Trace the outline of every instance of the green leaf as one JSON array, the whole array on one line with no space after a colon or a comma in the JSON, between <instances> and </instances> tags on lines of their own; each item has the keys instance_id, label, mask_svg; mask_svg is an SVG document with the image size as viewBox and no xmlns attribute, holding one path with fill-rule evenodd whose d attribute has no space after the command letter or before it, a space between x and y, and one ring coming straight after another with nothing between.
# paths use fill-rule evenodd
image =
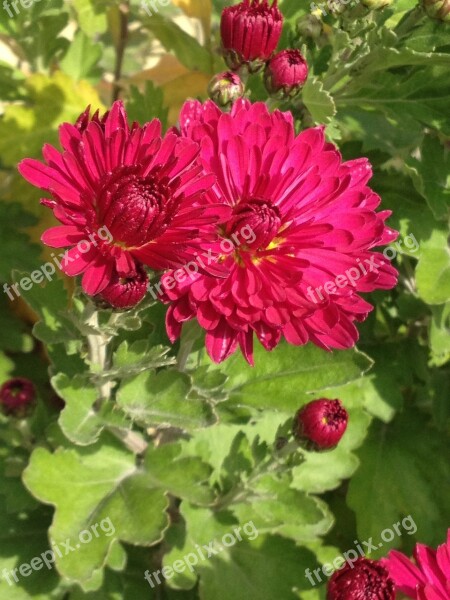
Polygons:
<instances>
[{"instance_id":1,"label":"green leaf","mask_svg":"<svg viewBox=\"0 0 450 600\"><path fill-rule=\"evenodd\" d=\"M154 118L158 118L161 122L164 130L167 128L168 109L164 107L164 95L162 89L158 87L151 81L146 81L144 93L141 93L136 87L132 86L130 92L131 97L127 104L127 113L130 121L136 121L142 125Z\"/></svg>"},{"instance_id":2,"label":"green leaf","mask_svg":"<svg viewBox=\"0 0 450 600\"><path fill-rule=\"evenodd\" d=\"M286 600L293 600L299 597L293 592L294 588L304 590L310 587L304 576L305 569L315 565L315 558L309 551L299 548L291 541L278 536L260 535L252 523L241 524L228 513L216 515L205 509L200 509L184 504L181 508L182 514L186 521L186 527L181 524L171 528L166 539L173 549L164 557L164 565L170 567L174 566L179 569L165 582L171 587L185 589L193 588L198 574L200 578L199 593L201 599L213 598L217 600L241 600L245 598L263 600L272 600L277 597ZM209 546L215 554L210 557L202 546Z\"/></svg>"},{"instance_id":3,"label":"green leaf","mask_svg":"<svg viewBox=\"0 0 450 600\"><path fill-rule=\"evenodd\" d=\"M387 71L371 73L370 82L365 82L362 87L356 82L345 87L344 91L334 96L337 107L357 106L367 109L380 111L397 121L403 124L405 115L424 125L440 130L450 136L450 119L448 113L448 106L450 99L450 70L444 67L435 67L428 68L426 74L420 69L408 70L404 75L394 74Z\"/></svg>"},{"instance_id":4,"label":"green leaf","mask_svg":"<svg viewBox=\"0 0 450 600\"><path fill-rule=\"evenodd\" d=\"M330 121L336 113L336 108L331 94L323 88L323 83L316 78L310 76L302 90L302 100L315 122L324 124Z\"/></svg>"},{"instance_id":5,"label":"green leaf","mask_svg":"<svg viewBox=\"0 0 450 600\"><path fill-rule=\"evenodd\" d=\"M233 402L262 409L267 408L275 409L294 414L303 400L307 398L308 393L315 392L347 383L358 378L371 367L372 363L368 357L355 349L344 351L326 352L312 344L301 347L293 347L286 344L282 344L270 353L258 345L255 351L255 368L249 369L241 355L236 353L222 365L220 370L228 377L225 387L232 397Z\"/></svg>"},{"instance_id":6,"label":"green leaf","mask_svg":"<svg viewBox=\"0 0 450 600\"><path fill-rule=\"evenodd\" d=\"M211 408L206 402L188 397L191 389L191 381L187 375L173 370L167 370L156 373L147 371L133 378L122 382L117 394L117 404L130 417L149 426L157 424L165 424L189 430L194 429L212 424L215 420L214 414Z\"/></svg>"},{"instance_id":7,"label":"green leaf","mask_svg":"<svg viewBox=\"0 0 450 600\"><path fill-rule=\"evenodd\" d=\"M446 363L450 358L450 301L444 304L432 307L432 319L430 325L430 329L429 333L431 350L433 354L433 363L438 366Z\"/></svg>"},{"instance_id":8,"label":"green leaf","mask_svg":"<svg viewBox=\"0 0 450 600\"><path fill-rule=\"evenodd\" d=\"M9 282L11 275L13 268L30 272L39 265L40 246L30 243L28 235L20 231L24 228L35 224L36 220L34 216L27 212L18 204L12 203L0 202L0 235L2 242L2 250L0 262L0 280ZM14 300L18 297L14 290L8 288L3 288L3 291L10 300ZM21 293L20 287L18 292Z\"/></svg>"},{"instance_id":9,"label":"green leaf","mask_svg":"<svg viewBox=\"0 0 450 600\"><path fill-rule=\"evenodd\" d=\"M160 345L150 347L149 340L138 340L130 344L126 339L119 346L113 356L113 364L111 369L102 373L117 378L129 377L132 375L138 374L151 368L153 369L165 366L169 366L174 363L174 359L168 355L170 349Z\"/></svg>"},{"instance_id":10,"label":"green leaf","mask_svg":"<svg viewBox=\"0 0 450 600\"><path fill-rule=\"evenodd\" d=\"M220 423L212 427L194 432L189 440L183 443L183 454L190 456L199 456L213 468L211 475L211 484L219 483L225 479L231 481L238 480L257 464L249 446L265 444L265 451L274 447L278 429L285 423L289 416L288 414L268 410L253 419L247 424L226 424ZM243 448L242 435L247 442L245 451Z\"/></svg>"},{"instance_id":11,"label":"green leaf","mask_svg":"<svg viewBox=\"0 0 450 600\"><path fill-rule=\"evenodd\" d=\"M12 104L6 107L3 117L0 121L0 153L3 164L15 168L18 162L27 156L40 156L42 147L45 142L57 145L57 129L63 121L73 122L91 103L93 111L101 105L97 92L86 82L75 82L64 73L57 71L50 76L39 73L32 75L26 79L25 85L28 97L27 105Z\"/></svg>"},{"instance_id":12,"label":"green leaf","mask_svg":"<svg viewBox=\"0 0 450 600\"><path fill-rule=\"evenodd\" d=\"M15 282L23 282L26 276L31 284L30 289L26 291L20 288L22 296L34 311L40 316L42 320L36 324L33 330L34 335L39 339L49 344L62 343L78 337L75 327L65 314L67 310L68 300L67 293L64 287L63 281L55 276L53 280L47 281L43 276L44 284L33 284L26 274L15 272L13 278ZM57 267L53 265L55 271ZM53 263L47 263L49 266Z\"/></svg>"},{"instance_id":13,"label":"green leaf","mask_svg":"<svg viewBox=\"0 0 450 600\"><path fill-rule=\"evenodd\" d=\"M58 395L64 400L66 404L59 417L59 423L64 434L72 443L83 445L88 445L96 442L104 426L104 422L100 415L95 411L93 407L98 395L96 388L89 384L84 380L80 378L69 379L67 375L60 373L52 378L51 383Z\"/></svg>"},{"instance_id":14,"label":"green leaf","mask_svg":"<svg viewBox=\"0 0 450 600\"><path fill-rule=\"evenodd\" d=\"M39 570L34 571L30 564L35 557L41 558L42 553L49 551L49 544L47 536L47 528L50 522L51 514L47 507L42 507L38 510L29 513L23 512L17 515L7 514L0 495L0 597L12 600L62 600L65 594L64 590L58 586L59 578L56 569L48 568L42 562ZM29 574L23 577L19 570L22 564L29 567L22 567L22 571ZM15 575L11 572L15 569Z\"/></svg>"},{"instance_id":15,"label":"green leaf","mask_svg":"<svg viewBox=\"0 0 450 600\"><path fill-rule=\"evenodd\" d=\"M377 542L385 528L389 528L406 516L411 515L417 526L416 538L423 543L435 546L442 541L442 524L450 521L450 506L448 502L450 491L450 467L447 459L450 449L448 438L440 434L428 424L424 416L410 407L389 425L374 423L370 435L358 454L361 462L359 469L351 480L348 495L348 504L357 514L358 534L359 540L367 540L372 536ZM397 535L392 541L384 544L378 555L385 555L389 547L398 547L403 541Z\"/></svg>"},{"instance_id":16,"label":"green leaf","mask_svg":"<svg viewBox=\"0 0 450 600\"><path fill-rule=\"evenodd\" d=\"M35 450L24 474L24 481L29 490L42 502L55 506L55 516L49 532L51 539L58 544L70 538L76 549L63 557L56 556L57 569L63 576L87 586L97 570L103 567L115 538L133 544L150 545L161 539L161 535L167 524L167 516L165 512L168 502L162 490L151 485L143 470L136 467L134 456L106 436L96 445L85 449L59 449L53 454L42 448ZM80 534L85 530L93 530L97 524L98 537L93 534L92 541L77 546Z\"/></svg>"},{"instance_id":17,"label":"green leaf","mask_svg":"<svg viewBox=\"0 0 450 600\"><path fill-rule=\"evenodd\" d=\"M91 37L105 32L107 28L107 23L106 10L109 4L108 0L73 0L73 5L77 13L78 23L85 34Z\"/></svg>"},{"instance_id":18,"label":"green leaf","mask_svg":"<svg viewBox=\"0 0 450 600\"><path fill-rule=\"evenodd\" d=\"M181 444L166 444L156 448L149 448L146 454L144 466L152 484L168 491L173 495L201 505L207 505L213 502L215 495L212 489L207 485L212 469L198 457L180 457Z\"/></svg>"},{"instance_id":19,"label":"green leaf","mask_svg":"<svg viewBox=\"0 0 450 600\"><path fill-rule=\"evenodd\" d=\"M448 45L448 32L444 26L439 21L427 18L425 21L411 31L401 40L401 44L419 52L429 52Z\"/></svg>"},{"instance_id":20,"label":"green leaf","mask_svg":"<svg viewBox=\"0 0 450 600\"><path fill-rule=\"evenodd\" d=\"M230 508L241 524L252 521L260 534L277 534L304 544L307 540L315 540L319 536L327 533L331 527L333 519L324 503L300 490L291 488L291 477L287 474L282 475L266 474L251 484L252 496L245 502L236 502ZM295 512L291 511L293 506L297 507Z\"/></svg>"},{"instance_id":21,"label":"green leaf","mask_svg":"<svg viewBox=\"0 0 450 600\"><path fill-rule=\"evenodd\" d=\"M409 65L424 66L429 66L440 65L450 67L450 54L431 52L419 52L411 48L411 46L400 47L399 40L394 31L385 27L381 27L370 31L366 43L370 48L370 52L352 65L352 71L359 71L363 72L366 79L371 77L372 73L379 70L386 70L391 68Z\"/></svg>"},{"instance_id":22,"label":"green leaf","mask_svg":"<svg viewBox=\"0 0 450 600\"><path fill-rule=\"evenodd\" d=\"M450 300L450 249L448 243L448 232L446 228L440 228L433 231L429 240L426 241L421 244L421 256L416 271L416 279L418 292L420 297L429 304L442 304Z\"/></svg>"},{"instance_id":23,"label":"green leaf","mask_svg":"<svg viewBox=\"0 0 450 600\"><path fill-rule=\"evenodd\" d=\"M411 175L415 186L418 192L424 197L432 211L436 219L441 219L448 218L450 206L450 158L449 154L439 142L438 139L428 136L425 139L421 149L421 159L410 158L408 164L411 169Z\"/></svg>"},{"instance_id":24,"label":"green leaf","mask_svg":"<svg viewBox=\"0 0 450 600\"><path fill-rule=\"evenodd\" d=\"M212 57L206 48L200 45L198 41L183 30L177 24L158 13L157 13L145 19L145 25L162 44L167 51L173 51L175 55L182 64L190 70L195 71L199 71L212 75Z\"/></svg>"},{"instance_id":25,"label":"green leaf","mask_svg":"<svg viewBox=\"0 0 450 600\"><path fill-rule=\"evenodd\" d=\"M7 301L7 296L5 293L0 299L0 330L2 333L0 340L0 348L12 352L29 352L34 348L34 343L32 338L27 331L27 327L24 322L14 315Z\"/></svg>"},{"instance_id":26,"label":"green leaf","mask_svg":"<svg viewBox=\"0 0 450 600\"><path fill-rule=\"evenodd\" d=\"M83 31L79 31L75 36L70 46L68 51L64 57L60 62L60 68L76 81L83 79L98 79L101 72L96 66L102 55L102 45L93 42Z\"/></svg>"}]
</instances>

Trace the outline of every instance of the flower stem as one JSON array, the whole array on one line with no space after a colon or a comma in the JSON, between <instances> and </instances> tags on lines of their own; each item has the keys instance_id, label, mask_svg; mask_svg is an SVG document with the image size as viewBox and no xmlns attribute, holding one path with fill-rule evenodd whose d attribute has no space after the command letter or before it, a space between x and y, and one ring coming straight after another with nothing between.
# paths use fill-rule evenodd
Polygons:
<instances>
[{"instance_id":1,"label":"flower stem","mask_svg":"<svg viewBox=\"0 0 450 600\"><path fill-rule=\"evenodd\" d=\"M91 369L94 375L101 374L108 366L108 345L112 337L106 334L100 330L99 321L99 314L94 305L90 303L87 307L85 312L86 320L86 324L96 331L96 333L91 333L87 335L87 339L89 348L89 361L91 365ZM112 382L108 381L104 381L100 378L96 377L96 384L98 392L98 404L100 405L109 400L111 394ZM94 371L92 367L96 367Z\"/></svg>"}]
</instances>

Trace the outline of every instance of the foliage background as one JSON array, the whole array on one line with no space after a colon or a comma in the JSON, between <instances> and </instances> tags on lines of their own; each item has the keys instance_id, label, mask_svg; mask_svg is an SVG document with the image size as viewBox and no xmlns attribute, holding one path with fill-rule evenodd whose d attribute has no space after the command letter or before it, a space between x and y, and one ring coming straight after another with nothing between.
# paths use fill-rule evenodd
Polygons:
<instances>
[{"instance_id":1,"label":"foliage background","mask_svg":"<svg viewBox=\"0 0 450 600\"><path fill-rule=\"evenodd\" d=\"M148 303L117 320L109 371L102 376L114 384L115 405L100 413L93 411L100 376L86 346L86 336L112 336L106 322L87 330L85 308L70 282L60 277L44 287L36 286L13 302L0 295L0 383L14 375L30 377L39 387L40 403L27 432L2 418L0 430L0 569L10 569L46 551L50 540L75 539L79 531L109 515L116 526L117 541L105 537L58 561L55 570L36 572L12 588L0 579L0 599L128 599L280 600L324 598L324 588L311 588L303 573L355 546L353 540L379 540L381 532L409 514L419 527L415 535L398 537L378 551L378 557L394 546L410 553L415 542L442 544L450 521L449 373L450 343L450 258L448 235L450 160L450 59L449 26L427 19L410 0L399 0L383 12L341 21L328 16L319 39L301 37L296 23L311 10L304 0L281 0L286 23L281 45L304 48L312 73L299 101L290 106L299 128L322 122L346 159L367 155L374 166L372 185L393 212L390 225L418 240L418 251L405 251L394 259L401 279L395 291L371 294L375 309L362 328L358 350L327 354L310 345L300 348L282 346L269 355L259 350L253 370L237 355L219 367L210 364L197 340L184 371L175 360L179 347L171 348L161 326L164 308ZM1 233L0 282L11 282L18 272L29 273L52 256L38 241L42 230L51 224L51 212L39 206L39 194L19 177L15 166L25 156L39 158L43 143L57 143L57 127L63 121L72 121L88 106L104 109L118 96L124 99L131 118L143 122L157 115L166 126L175 124L180 105L188 97L205 98L208 79L225 66L219 54L218 22L225 0L175 0L149 17L137 1L121 3L108 0L41 0L12 19L0 8L0 229ZM288 430L293 414L303 403L318 395L342 398L352 417L342 445L328 454L300 453L285 460L273 455L276 436ZM254 542L242 542L153 591L143 578L144 570L154 571L251 518L261 533ZM131 431L150 445L144 457L137 458L112 433ZM266 99L260 78L250 84L252 99ZM171 441L169 424L187 432L177 441ZM55 393L67 403L62 413Z\"/></svg>"}]
</instances>

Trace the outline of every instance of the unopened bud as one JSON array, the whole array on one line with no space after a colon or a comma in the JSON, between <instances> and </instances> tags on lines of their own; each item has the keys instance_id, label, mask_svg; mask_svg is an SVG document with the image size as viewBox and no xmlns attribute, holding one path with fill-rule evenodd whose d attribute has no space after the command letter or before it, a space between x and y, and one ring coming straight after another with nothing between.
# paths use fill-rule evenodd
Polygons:
<instances>
[{"instance_id":1,"label":"unopened bud","mask_svg":"<svg viewBox=\"0 0 450 600\"><path fill-rule=\"evenodd\" d=\"M31 415L34 410L36 402L36 390L34 385L29 379L18 377L7 381L0 387L0 407L3 414L7 416L11 416L17 418L24 418Z\"/></svg>"},{"instance_id":2,"label":"unopened bud","mask_svg":"<svg viewBox=\"0 0 450 600\"><path fill-rule=\"evenodd\" d=\"M439 20L446 23L450 23L450 0L422 0L422 4L425 11L429 17Z\"/></svg>"},{"instance_id":3,"label":"unopened bud","mask_svg":"<svg viewBox=\"0 0 450 600\"><path fill-rule=\"evenodd\" d=\"M294 420L293 431L294 435L299 441L304 443L308 449L321 450L334 448L339 442L346 431L348 420L348 414L339 399L331 400L322 398L310 402L301 408L298 412Z\"/></svg>"},{"instance_id":4,"label":"unopened bud","mask_svg":"<svg viewBox=\"0 0 450 600\"><path fill-rule=\"evenodd\" d=\"M305 83L308 76L308 67L305 59L299 50L293 49L288 49L280 52L273 57L266 66L265 75L265 85L270 94L276 94L281 93L287 96L292 96L298 93Z\"/></svg>"},{"instance_id":5,"label":"unopened bud","mask_svg":"<svg viewBox=\"0 0 450 600\"><path fill-rule=\"evenodd\" d=\"M218 105L222 107L227 107L243 96L245 91L245 87L239 76L231 71L227 71L216 75L212 78L208 86L208 93L211 99Z\"/></svg>"}]
</instances>

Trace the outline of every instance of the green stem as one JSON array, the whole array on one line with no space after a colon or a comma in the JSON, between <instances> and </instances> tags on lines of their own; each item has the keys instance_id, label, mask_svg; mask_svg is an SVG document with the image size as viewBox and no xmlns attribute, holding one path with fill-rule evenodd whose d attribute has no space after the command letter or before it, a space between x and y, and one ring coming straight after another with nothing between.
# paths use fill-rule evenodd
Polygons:
<instances>
[{"instance_id":1,"label":"green stem","mask_svg":"<svg viewBox=\"0 0 450 600\"><path fill-rule=\"evenodd\" d=\"M99 318L99 314L93 303L89 303L86 308L84 315L86 324L96 331L93 333L88 333L87 338L89 349L89 359L91 366L91 370L96 380L96 385L98 392L98 407L110 399L113 382L109 381L105 381L100 377L95 377L96 375L100 374L109 368L110 357L109 354L109 344L114 334L108 334L100 329ZM111 328L119 317L119 313L113 313L110 318L107 327ZM98 368L92 371L94 364Z\"/></svg>"}]
</instances>

